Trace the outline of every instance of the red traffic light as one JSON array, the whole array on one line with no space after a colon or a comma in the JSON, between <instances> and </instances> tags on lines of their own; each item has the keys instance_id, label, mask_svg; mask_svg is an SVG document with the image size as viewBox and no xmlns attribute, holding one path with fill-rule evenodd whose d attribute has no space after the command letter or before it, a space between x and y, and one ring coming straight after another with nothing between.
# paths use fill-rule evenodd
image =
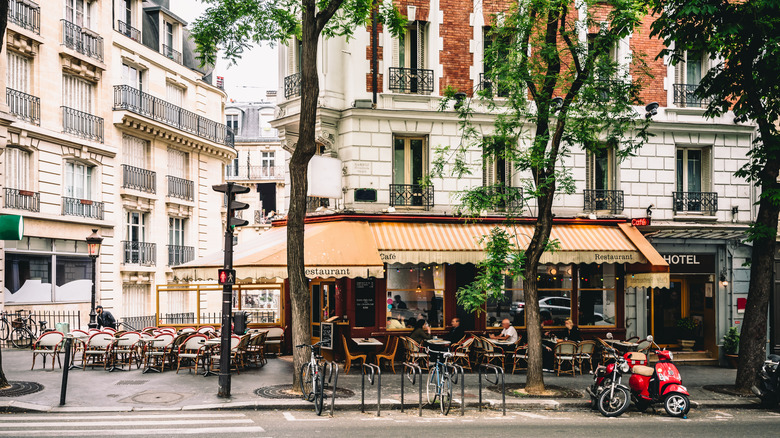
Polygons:
<instances>
[{"instance_id":1,"label":"red traffic light","mask_svg":"<svg viewBox=\"0 0 780 438\"><path fill-rule=\"evenodd\" d=\"M221 285L233 285L235 282L235 276L236 278L235 270L231 269L218 269L218 283Z\"/></svg>"},{"instance_id":2,"label":"red traffic light","mask_svg":"<svg viewBox=\"0 0 780 438\"><path fill-rule=\"evenodd\" d=\"M651 224L651 219L648 217L644 218L632 218L631 221L632 226L650 226Z\"/></svg>"}]
</instances>

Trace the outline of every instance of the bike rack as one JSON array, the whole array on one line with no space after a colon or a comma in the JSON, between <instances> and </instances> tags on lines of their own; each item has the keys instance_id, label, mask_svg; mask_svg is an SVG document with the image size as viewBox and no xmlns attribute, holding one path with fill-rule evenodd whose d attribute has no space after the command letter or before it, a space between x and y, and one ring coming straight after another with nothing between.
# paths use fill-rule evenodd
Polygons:
<instances>
[{"instance_id":1,"label":"bike rack","mask_svg":"<svg viewBox=\"0 0 780 438\"><path fill-rule=\"evenodd\" d=\"M337 387L339 372L339 366L337 362L333 361L323 363L323 372L325 372L325 376L327 376L328 384L330 384L333 379L332 392L332 398L330 412L330 416L333 417L334 409Z\"/></svg>"},{"instance_id":2,"label":"bike rack","mask_svg":"<svg viewBox=\"0 0 780 438\"><path fill-rule=\"evenodd\" d=\"M361 389L361 412L365 413L365 379L368 371L370 385L374 385L376 376L378 377L377 382L377 417L380 417L381 405L381 369L378 365L367 363L363 363L362 366Z\"/></svg>"},{"instance_id":3,"label":"bike rack","mask_svg":"<svg viewBox=\"0 0 780 438\"><path fill-rule=\"evenodd\" d=\"M448 368L452 369L452 377L453 375L452 383L457 384L460 378L461 396L460 402L461 408L461 416L465 416L465 376L463 367L459 365L453 364L447 364Z\"/></svg>"},{"instance_id":4,"label":"bike rack","mask_svg":"<svg viewBox=\"0 0 780 438\"><path fill-rule=\"evenodd\" d=\"M479 380L479 411L482 411L482 380L484 375L485 382L486 381L493 384L498 384L499 376L500 374L502 399L503 413L504 417L506 414L506 403L504 369L496 365L490 364L481 364L478 368ZM495 381L491 381L490 375L487 373L483 373L483 367L486 370L492 370L495 377Z\"/></svg>"},{"instance_id":5,"label":"bike rack","mask_svg":"<svg viewBox=\"0 0 780 438\"><path fill-rule=\"evenodd\" d=\"M404 371L401 378L401 412L404 413L404 381L408 378L413 386L419 374L418 408L418 416L422 416L422 384L424 380L421 367L416 363L404 362ZM406 371L407 367L409 370L408 375Z\"/></svg>"}]
</instances>

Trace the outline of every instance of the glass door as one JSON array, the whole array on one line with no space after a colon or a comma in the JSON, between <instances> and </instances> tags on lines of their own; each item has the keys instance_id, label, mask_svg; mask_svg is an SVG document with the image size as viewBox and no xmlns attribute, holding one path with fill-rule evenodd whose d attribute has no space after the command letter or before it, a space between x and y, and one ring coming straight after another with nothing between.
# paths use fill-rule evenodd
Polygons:
<instances>
[{"instance_id":1,"label":"glass door","mask_svg":"<svg viewBox=\"0 0 780 438\"><path fill-rule=\"evenodd\" d=\"M320 339L320 323L335 315L335 280L313 280L310 285L312 306L311 310L312 330L312 338Z\"/></svg>"},{"instance_id":2,"label":"glass door","mask_svg":"<svg viewBox=\"0 0 780 438\"><path fill-rule=\"evenodd\" d=\"M683 285L683 280L677 279L672 279L669 288L656 288L648 293L650 301L648 316L649 320L648 325L656 343L662 345L677 344L678 337L677 321L687 315L687 300L685 296Z\"/></svg>"}]
</instances>

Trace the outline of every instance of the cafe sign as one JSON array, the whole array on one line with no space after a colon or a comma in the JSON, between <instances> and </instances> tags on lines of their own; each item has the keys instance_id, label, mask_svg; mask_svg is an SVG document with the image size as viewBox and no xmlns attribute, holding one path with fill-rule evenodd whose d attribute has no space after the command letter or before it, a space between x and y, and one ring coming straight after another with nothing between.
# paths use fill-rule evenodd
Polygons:
<instances>
[{"instance_id":1,"label":"cafe sign","mask_svg":"<svg viewBox=\"0 0 780 438\"><path fill-rule=\"evenodd\" d=\"M677 253L675 254L661 254L665 261L669 264L671 273L693 273L710 274L715 272L715 254L683 254Z\"/></svg>"}]
</instances>

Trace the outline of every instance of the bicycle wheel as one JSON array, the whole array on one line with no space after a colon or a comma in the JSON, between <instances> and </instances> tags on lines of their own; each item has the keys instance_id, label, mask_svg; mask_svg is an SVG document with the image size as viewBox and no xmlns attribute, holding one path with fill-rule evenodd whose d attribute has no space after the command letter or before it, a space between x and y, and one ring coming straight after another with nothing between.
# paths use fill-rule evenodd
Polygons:
<instances>
[{"instance_id":1,"label":"bicycle wheel","mask_svg":"<svg viewBox=\"0 0 780 438\"><path fill-rule=\"evenodd\" d=\"M28 328L17 328L12 332L11 339L12 344L17 348L24 349L30 349L33 342L33 335Z\"/></svg>"},{"instance_id":2,"label":"bicycle wheel","mask_svg":"<svg viewBox=\"0 0 780 438\"><path fill-rule=\"evenodd\" d=\"M427 381L427 388L426 386L427 393L427 400L429 404L433 404L436 400L438 395L438 388L439 384L438 379L438 369L434 367L428 372Z\"/></svg>"},{"instance_id":3,"label":"bicycle wheel","mask_svg":"<svg viewBox=\"0 0 780 438\"><path fill-rule=\"evenodd\" d=\"M448 373L444 373L441 378L440 397L440 408L443 415L447 415L450 410L452 402L452 384L451 377Z\"/></svg>"},{"instance_id":4,"label":"bicycle wheel","mask_svg":"<svg viewBox=\"0 0 780 438\"><path fill-rule=\"evenodd\" d=\"M306 364L301 368L300 373L300 383L302 395L303 399L307 401L311 401L313 396L312 377L312 369L311 364Z\"/></svg>"},{"instance_id":5,"label":"bicycle wheel","mask_svg":"<svg viewBox=\"0 0 780 438\"><path fill-rule=\"evenodd\" d=\"M324 397L324 373L322 369L321 369L313 375L313 391L315 411L318 416L322 413Z\"/></svg>"},{"instance_id":6,"label":"bicycle wheel","mask_svg":"<svg viewBox=\"0 0 780 438\"><path fill-rule=\"evenodd\" d=\"M8 322L5 318L1 318L3 319L0 319L0 339L5 340L3 341L8 340L10 333L10 326Z\"/></svg>"}]
</instances>

